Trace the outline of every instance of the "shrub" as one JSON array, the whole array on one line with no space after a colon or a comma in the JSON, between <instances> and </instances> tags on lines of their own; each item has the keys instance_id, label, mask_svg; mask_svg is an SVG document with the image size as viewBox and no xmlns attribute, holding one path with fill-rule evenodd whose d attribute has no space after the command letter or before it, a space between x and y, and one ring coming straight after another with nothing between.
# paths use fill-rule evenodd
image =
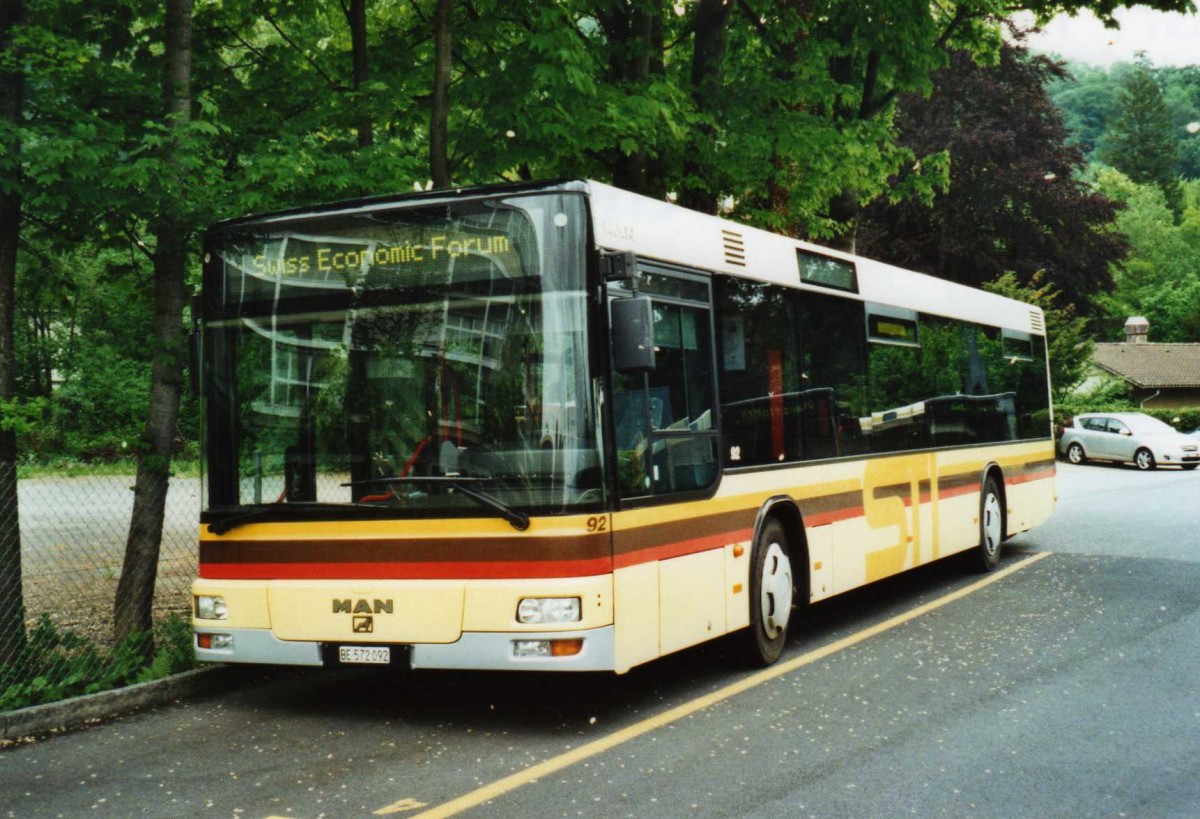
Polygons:
<instances>
[{"instance_id":1,"label":"shrub","mask_svg":"<svg viewBox=\"0 0 1200 819\"><path fill-rule=\"evenodd\" d=\"M30 631L25 649L16 657L0 666L0 712L158 679L195 667L190 624L177 613L155 625L156 650L152 661L145 663L143 650L147 634L134 634L112 649L101 648L71 630L63 631L44 615Z\"/></svg>"}]
</instances>

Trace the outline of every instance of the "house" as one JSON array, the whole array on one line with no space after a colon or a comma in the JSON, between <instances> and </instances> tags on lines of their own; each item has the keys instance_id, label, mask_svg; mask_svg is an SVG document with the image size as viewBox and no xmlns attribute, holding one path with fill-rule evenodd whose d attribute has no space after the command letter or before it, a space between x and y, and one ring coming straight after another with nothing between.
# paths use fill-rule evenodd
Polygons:
<instances>
[{"instance_id":1,"label":"house","mask_svg":"<svg viewBox=\"0 0 1200 819\"><path fill-rule=\"evenodd\" d=\"M1129 318L1125 325L1126 342L1096 343L1091 363L1102 373L1122 379L1127 383L1135 400L1144 408L1180 409L1200 406L1200 343L1150 343L1148 339L1149 323L1143 316Z\"/></svg>"}]
</instances>

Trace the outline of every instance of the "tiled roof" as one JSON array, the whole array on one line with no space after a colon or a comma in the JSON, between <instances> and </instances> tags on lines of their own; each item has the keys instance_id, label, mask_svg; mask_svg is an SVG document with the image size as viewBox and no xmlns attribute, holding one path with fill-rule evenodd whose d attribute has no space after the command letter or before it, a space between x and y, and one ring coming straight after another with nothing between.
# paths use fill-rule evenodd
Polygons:
<instances>
[{"instance_id":1,"label":"tiled roof","mask_svg":"<svg viewBox=\"0 0 1200 819\"><path fill-rule=\"evenodd\" d=\"M1125 379L1137 387L1152 388L1200 388L1200 343L1153 343L1141 344L1119 343L1096 343L1092 360L1099 367Z\"/></svg>"}]
</instances>

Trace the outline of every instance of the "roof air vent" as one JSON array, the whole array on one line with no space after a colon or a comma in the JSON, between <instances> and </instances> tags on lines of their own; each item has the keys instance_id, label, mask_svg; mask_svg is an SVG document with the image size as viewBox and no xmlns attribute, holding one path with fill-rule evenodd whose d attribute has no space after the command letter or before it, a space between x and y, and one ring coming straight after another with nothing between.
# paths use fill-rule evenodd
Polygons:
<instances>
[{"instance_id":1,"label":"roof air vent","mask_svg":"<svg viewBox=\"0 0 1200 819\"><path fill-rule=\"evenodd\" d=\"M744 240L742 234L724 229L721 231L722 235L726 263L732 266L742 267L746 267Z\"/></svg>"},{"instance_id":2,"label":"roof air vent","mask_svg":"<svg viewBox=\"0 0 1200 819\"><path fill-rule=\"evenodd\" d=\"M1030 318L1031 328L1034 333L1045 334L1045 326L1043 316L1041 312L1037 310L1030 310Z\"/></svg>"}]
</instances>

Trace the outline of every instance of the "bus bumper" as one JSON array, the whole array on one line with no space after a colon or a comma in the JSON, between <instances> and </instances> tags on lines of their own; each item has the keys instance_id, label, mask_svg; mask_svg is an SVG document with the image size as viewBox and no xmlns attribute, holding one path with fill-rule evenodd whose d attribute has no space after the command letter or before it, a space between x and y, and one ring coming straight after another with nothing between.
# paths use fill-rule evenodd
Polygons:
<instances>
[{"instance_id":1,"label":"bus bumper","mask_svg":"<svg viewBox=\"0 0 1200 819\"><path fill-rule=\"evenodd\" d=\"M534 671L615 671L614 627L607 626L595 629L575 631L493 633L489 632L464 632L456 642L447 644L417 644L408 646L411 669L432 669ZM240 663L319 666L336 664L329 657L336 658L336 645L317 642L280 640L268 629L196 629L197 636L208 633L227 636L226 646L219 648L202 648L196 643L195 656L201 662ZM517 656L517 645L550 640L581 640L582 646L578 653L568 656Z\"/></svg>"}]
</instances>

